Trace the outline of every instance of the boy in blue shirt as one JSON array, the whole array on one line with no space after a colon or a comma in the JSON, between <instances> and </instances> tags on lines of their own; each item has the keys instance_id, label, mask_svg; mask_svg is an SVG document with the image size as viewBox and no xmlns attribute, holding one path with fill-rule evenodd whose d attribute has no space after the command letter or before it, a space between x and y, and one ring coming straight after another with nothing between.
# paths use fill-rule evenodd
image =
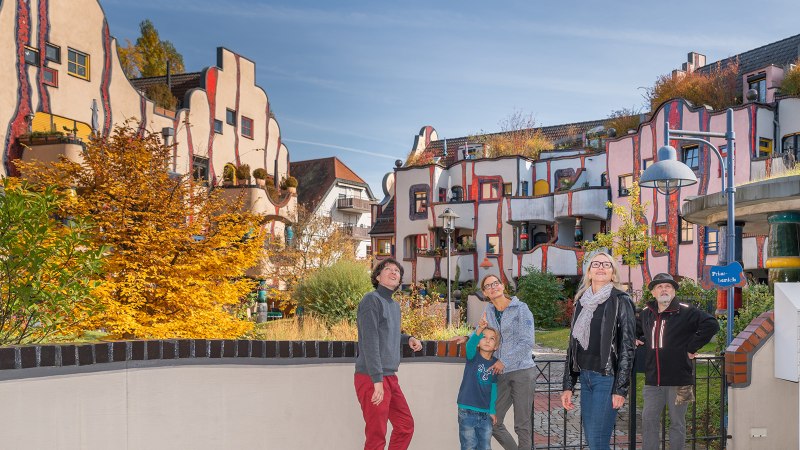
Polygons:
<instances>
[{"instance_id":1,"label":"boy in blue shirt","mask_svg":"<svg viewBox=\"0 0 800 450\"><path fill-rule=\"evenodd\" d=\"M485 311L476 330L469 338L466 344L466 362L457 400L460 441L462 450L491 450L492 429L496 420L495 411L495 404L497 396L497 376L488 369L498 360L492 356L499 345L500 336L496 330L488 326Z\"/></svg>"}]
</instances>

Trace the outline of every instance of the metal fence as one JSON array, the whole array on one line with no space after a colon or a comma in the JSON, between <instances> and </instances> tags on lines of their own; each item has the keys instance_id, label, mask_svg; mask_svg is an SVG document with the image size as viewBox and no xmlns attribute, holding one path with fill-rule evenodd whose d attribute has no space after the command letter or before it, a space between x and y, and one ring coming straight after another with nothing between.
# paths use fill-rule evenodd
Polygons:
<instances>
[{"instance_id":1,"label":"metal fence","mask_svg":"<svg viewBox=\"0 0 800 450\"><path fill-rule=\"evenodd\" d=\"M537 359L536 391L532 413L534 449L588 449L584 439L580 412L580 383L576 388L575 410L568 412L562 408L560 398L565 359ZM725 447L725 427L724 420L726 408L724 357L699 357L694 360L695 390L696 401L688 408L686 420L686 448L697 449L721 449ZM643 373L633 377L628 399L623 407L619 410L610 446L615 449L641 449L642 409L641 389L644 383ZM668 433L668 414L662 412L662 432L661 449L669 448Z\"/></svg>"}]
</instances>

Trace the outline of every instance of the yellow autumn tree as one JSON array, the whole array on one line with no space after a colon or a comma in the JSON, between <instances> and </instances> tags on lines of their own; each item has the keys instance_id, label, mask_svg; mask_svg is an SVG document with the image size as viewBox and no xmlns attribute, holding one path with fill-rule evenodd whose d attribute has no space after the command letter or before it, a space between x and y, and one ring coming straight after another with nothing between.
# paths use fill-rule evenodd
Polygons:
<instances>
[{"instance_id":1,"label":"yellow autumn tree","mask_svg":"<svg viewBox=\"0 0 800 450\"><path fill-rule=\"evenodd\" d=\"M484 157L494 157L514 155L521 155L529 158L536 159L542 151L553 149L555 144L543 134L542 130L537 128L534 117L530 114L525 114L520 111L516 111L500 122L501 132L492 134L480 134L468 140L484 144Z\"/></svg>"},{"instance_id":2,"label":"yellow autumn tree","mask_svg":"<svg viewBox=\"0 0 800 450\"><path fill-rule=\"evenodd\" d=\"M180 176L167 172L173 149L161 144L157 135L148 133L141 135L128 125L118 127L110 137L94 139L86 145L82 163L67 161L49 164L36 162L18 164L23 174L43 186L54 185L77 193L59 214L63 216L89 217L93 225L91 235L95 245L109 248L100 285L94 292L102 307L101 312L87 315L79 325L84 329L104 329L113 338L234 338L251 329L251 324L235 318L228 309L254 288L255 282L244 277L245 271L254 265L264 244L259 217L240 210L240 205L227 203L214 191L210 191L187 176Z\"/></svg>"}]
</instances>

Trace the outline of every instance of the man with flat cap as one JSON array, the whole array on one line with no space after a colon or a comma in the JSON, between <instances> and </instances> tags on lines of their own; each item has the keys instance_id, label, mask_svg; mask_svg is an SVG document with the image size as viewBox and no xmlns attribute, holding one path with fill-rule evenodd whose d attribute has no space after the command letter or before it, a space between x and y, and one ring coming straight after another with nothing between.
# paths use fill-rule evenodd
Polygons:
<instances>
[{"instance_id":1,"label":"man with flat cap","mask_svg":"<svg viewBox=\"0 0 800 450\"><path fill-rule=\"evenodd\" d=\"M692 370L692 362L700 348L707 344L718 331L719 325L714 317L686 303L679 302L675 295L679 285L670 274L660 273L654 277L648 286L655 300L649 302L640 314L637 324L637 345L645 345L645 385L643 389L644 408L643 413L643 448L647 450L660 448L659 431L661 427L661 417L664 406L668 407L670 418L669 441L671 450L683 449L685 442L685 415L688 406L694 399L694 380Z\"/></svg>"}]
</instances>

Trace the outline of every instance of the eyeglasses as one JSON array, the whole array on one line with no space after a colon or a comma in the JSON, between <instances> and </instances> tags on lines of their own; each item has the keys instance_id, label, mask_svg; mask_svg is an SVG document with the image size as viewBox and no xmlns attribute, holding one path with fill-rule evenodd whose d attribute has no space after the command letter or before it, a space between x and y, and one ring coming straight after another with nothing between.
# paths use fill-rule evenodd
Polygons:
<instances>
[{"instance_id":1,"label":"eyeglasses","mask_svg":"<svg viewBox=\"0 0 800 450\"><path fill-rule=\"evenodd\" d=\"M497 287L501 286L501 282L497 281L493 282L485 284L483 288L486 289L493 289Z\"/></svg>"},{"instance_id":2,"label":"eyeglasses","mask_svg":"<svg viewBox=\"0 0 800 450\"><path fill-rule=\"evenodd\" d=\"M600 267L607 269L612 267L612 263L607 261L594 261L590 263L590 267L593 268L602 268Z\"/></svg>"}]
</instances>

